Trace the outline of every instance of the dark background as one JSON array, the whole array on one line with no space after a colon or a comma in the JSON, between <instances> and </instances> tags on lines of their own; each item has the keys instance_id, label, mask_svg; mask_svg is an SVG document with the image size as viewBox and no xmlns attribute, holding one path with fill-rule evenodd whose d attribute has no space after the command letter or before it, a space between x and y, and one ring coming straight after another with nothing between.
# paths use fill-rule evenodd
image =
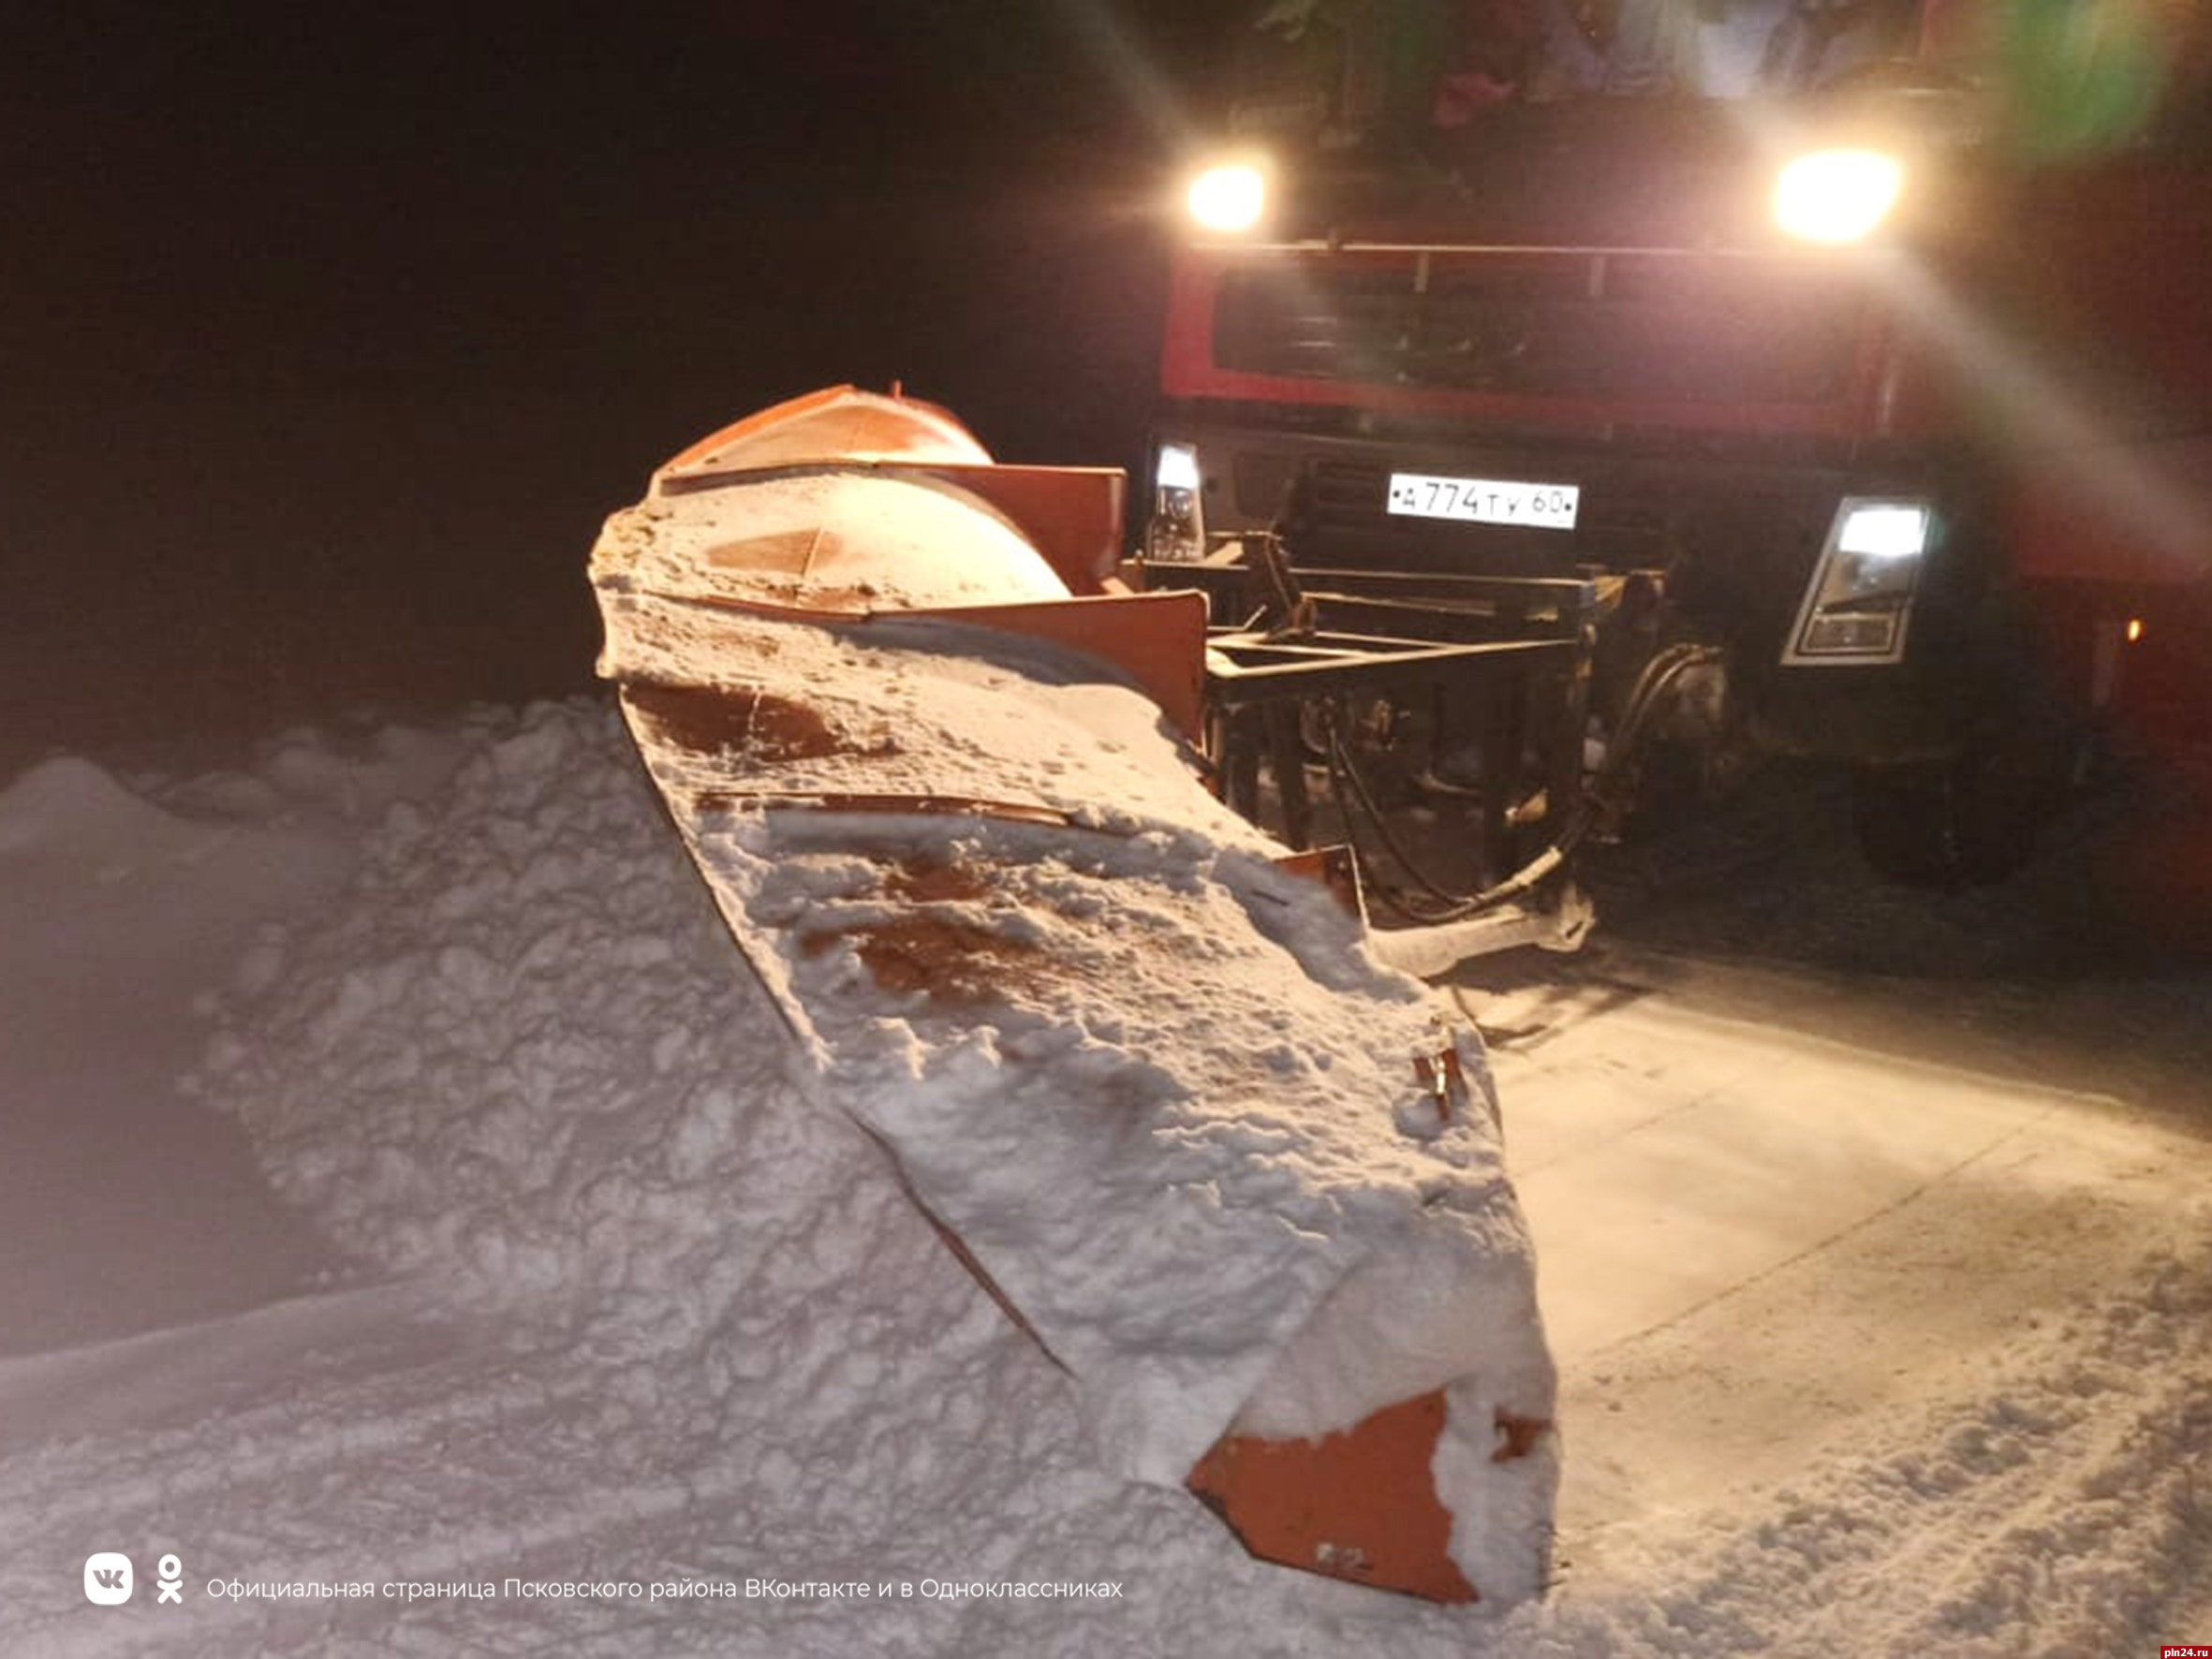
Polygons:
<instances>
[{"instance_id":1,"label":"dark background","mask_svg":"<svg viewBox=\"0 0 2212 1659\"><path fill-rule=\"evenodd\" d=\"M951 406L1005 460L1139 463L1166 266L1161 194L1176 156L1207 118L1206 72L1241 6L1080 0L885 7L845 1L582 8L279 7L214 3L200 7L69 6L0 26L0 769L56 749L264 729L371 702L387 714L586 688L597 636L583 565L601 519L638 497L654 464L711 429L769 402L839 380L906 389Z\"/></svg>"}]
</instances>

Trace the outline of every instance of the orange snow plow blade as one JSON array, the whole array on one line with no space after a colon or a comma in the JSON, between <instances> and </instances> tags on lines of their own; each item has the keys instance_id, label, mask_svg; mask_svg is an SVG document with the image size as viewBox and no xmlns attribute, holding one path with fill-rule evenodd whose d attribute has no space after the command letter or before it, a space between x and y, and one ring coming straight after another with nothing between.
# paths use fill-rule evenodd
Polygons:
<instances>
[{"instance_id":1,"label":"orange snow plow blade","mask_svg":"<svg viewBox=\"0 0 2212 1659\"><path fill-rule=\"evenodd\" d=\"M1436 1499L1427 1473L1447 1412L1440 1391L1378 1411L1346 1431L1312 1441L1276 1441L1248 1436L1226 1436L1190 1472L1189 1489L1215 1508L1251 1551L1261 1558L1445 1602L1471 1602L1479 1595L1448 1554L1451 1516Z\"/></svg>"},{"instance_id":2,"label":"orange snow plow blade","mask_svg":"<svg viewBox=\"0 0 2212 1659\"><path fill-rule=\"evenodd\" d=\"M1100 1463L1137 1481L1188 1488L1260 1558L1439 1601L1520 1601L1542 1587L1556 1474L1551 1365L1537 1314L1527 1235L1503 1172L1478 1040L1446 1028L1419 983L1378 967L1326 882L1276 866L1284 850L1207 794L1188 742L1203 718L1205 603L1198 594L1130 594L1112 577L1123 532L1118 472L1000 466L942 409L838 387L751 417L685 450L657 474L646 501L612 518L591 561L608 640L602 659L640 752L744 957L774 997L824 1096L884 1145L922 1209L997 1303L1067 1371Z\"/></svg>"}]
</instances>

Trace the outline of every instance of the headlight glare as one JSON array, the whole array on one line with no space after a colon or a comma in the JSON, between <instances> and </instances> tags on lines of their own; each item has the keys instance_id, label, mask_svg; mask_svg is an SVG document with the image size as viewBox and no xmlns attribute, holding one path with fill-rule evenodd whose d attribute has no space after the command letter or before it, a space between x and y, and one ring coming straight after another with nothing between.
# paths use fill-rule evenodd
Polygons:
<instances>
[{"instance_id":1,"label":"headlight glare","mask_svg":"<svg viewBox=\"0 0 2212 1659\"><path fill-rule=\"evenodd\" d=\"M1189 184L1185 203L1193 219L1205 229L1226 233L1247 231L1259 223L1266 208L1267 180L1261 168L1250 160L1240 160L1215 164L1199 172Z\"/></svg>"},{"instance_id":2,"label":"headlight glare","mask_svg":"<svg viewBox=\"0 0 2212 1659\"><path fill-rule=\"evenodd\" d=\"M1905 169L1896 157L1873 150L1839 149L1814 152L1789 162L1777 176L1773 205L1776 221L1786 233L1802 240L1834 246L1865 239L1887 218L1903 192Z\"/></svg>"}]
</instances>

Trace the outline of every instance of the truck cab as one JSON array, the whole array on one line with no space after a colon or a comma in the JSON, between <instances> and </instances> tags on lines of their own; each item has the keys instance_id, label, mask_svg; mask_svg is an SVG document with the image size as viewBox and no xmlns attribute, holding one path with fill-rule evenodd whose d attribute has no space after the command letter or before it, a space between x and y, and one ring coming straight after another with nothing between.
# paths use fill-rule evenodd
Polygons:
<instances>
[{"instance_id":1,"label":"truck cab","mask_svg":"<svg viewBox=\"0 0 2212 1659\"><path fill-rule=\"evenodd\" d=\"M1631 715L1716 773L1771 754L1821 758L1854 772L1862 845L1890 874L1946 882L2000 874L2026 852L2034 818L2084 775L2098 744L2203 721L2206 571L2212 571L2212 329L2198 267L2212 240L2212 132L2196 9L2081 7L2071 33L2038 8L1823 0L1698 7L1624 0L1601 21L1564 5L1316 4L1271 8L1216 154L1194 163L1165 324L1146 554L1156 586L1182 567L1237 565L1264 536L1309 589L1436 596L1427 627L1510 627L1468 582L1580 583L1586 650L1577 704L1600 754ZM1636 702L1660 659L1675 664L1659 716ZM1453 744L1447 713L1427 727L1439 753Z\"/></svg>"}]
</instances>

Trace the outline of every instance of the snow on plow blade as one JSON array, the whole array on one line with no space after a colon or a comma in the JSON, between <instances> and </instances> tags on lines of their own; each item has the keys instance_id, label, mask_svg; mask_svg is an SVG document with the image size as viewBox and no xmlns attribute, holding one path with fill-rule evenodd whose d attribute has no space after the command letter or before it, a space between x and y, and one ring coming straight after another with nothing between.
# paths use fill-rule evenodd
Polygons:
<instances>
[{"instance_id":1,"label":"snow on plow blade","mask_svg":"<svg viewBox=\"0 0 2212 1659\"><path fill-rule=\"evenodd\" d=\"M911 1192L993 1294L1069 1373L1099 1460L1125 1476L1197 1492L1260 1557L1444 1601L1520 1601L1544 1583L1556 1474L1553 1373L1537 1312L1528 1236L1503 1172L1480 1045L1445 1026L1420 983L1378 966L1327 888L1276 865L1282 850L1204 791L1185 741L1201 713L1205 613L1195 594L1131 594L1117 584L1122 476L1111 470L1001 467L943 410L840 387L753 416L691 448L657 472L645 501L611 518L591 562L607 633L603 661L640 751L745 958L775 998L823 1093L887 1148Z\"/></svg>"}]
</instances>

